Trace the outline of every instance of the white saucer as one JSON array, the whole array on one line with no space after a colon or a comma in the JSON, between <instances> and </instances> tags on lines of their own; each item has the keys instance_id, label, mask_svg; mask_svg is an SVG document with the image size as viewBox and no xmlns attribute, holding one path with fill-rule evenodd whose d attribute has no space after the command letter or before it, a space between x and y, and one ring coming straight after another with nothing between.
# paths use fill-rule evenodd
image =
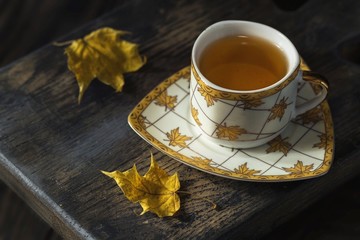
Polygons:
<instances>
[{"instance_id":1,"label":"white saucer","mask_svg":"<svg viewBox=\"0 0 360 240\"><path fill-rule=\"evenodd\" d=\"M189 106L189 89L190 67L186 67L161 83L144 98L131 112L128 119L130 126L144 139L156 148L177 160L191 167L219 176L238 180L270 182L299 180L311 178L323 175L329 170L333 159L334 140L333 125L328 103L324 101L319 107L304 114L290 123L284 132L280 136L266 144L259 147L248 149L233 149L222 147L211 142L197 130L190 117ZM306 83L299 87L298 100L299 104L315 95L314 91L310 84ZM301 68L308 68L305 64Z\"/></svg>"}]
</instances>

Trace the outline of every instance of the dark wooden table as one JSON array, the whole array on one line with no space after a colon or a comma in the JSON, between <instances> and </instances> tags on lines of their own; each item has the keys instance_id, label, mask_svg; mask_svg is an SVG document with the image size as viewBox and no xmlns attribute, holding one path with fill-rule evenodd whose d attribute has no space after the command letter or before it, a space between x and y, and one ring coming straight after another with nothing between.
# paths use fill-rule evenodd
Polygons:
<instances>
[{"instance_id":1,"label":"dark wooden table","mask_svg":"<svg viewBox=\"0 0 360 240\"><path fill-rule=\"evenodd\" d=\"M41 217L66 238L128 239L181 238L214 239L222 237L259 238L330 191L360 173L360 126L360 59L360 3L356 1L343 1L309 0L295 8L290 9L279 1L205 1L129 1L111 14L87 25L59 41L78 38L99 27L108 26L133 32L129 39L141 44L141 52L148 57L148 62L138 73L126 75L126 85L122 94L115 94L112 89L95 82L90 86L81 105L77 105L77 84L72 74L68 71L63 49L48 45L2 69L0 75L0 177L24 199ZM203 173L181 164L151 147L133 132L127 124L127 115L143 96L164 79L185 66L189 65L191 47L196 37L207 26L223 19L239 19L257 21L275 27L287 35L294 43L303 57L313 69L326 75L331 83L329 101L332 111L335 128L336 144L335 160L331 171L325 176L307 181L284 183L254 183L229 180ZM177 217L161 219L150 213L137 217L134 212L139 212L139 206L129 202L111 180L101 174L99 170L126 170L136 163L141 173L146 172L150 150L161 166L171 173L177 171L180 175L183 190L191 192L194 196L207 198L217 203L219 208L213 211L206 201L197 200L190 196L182 196L182 209Z\"/></svg>"}]
</instances>

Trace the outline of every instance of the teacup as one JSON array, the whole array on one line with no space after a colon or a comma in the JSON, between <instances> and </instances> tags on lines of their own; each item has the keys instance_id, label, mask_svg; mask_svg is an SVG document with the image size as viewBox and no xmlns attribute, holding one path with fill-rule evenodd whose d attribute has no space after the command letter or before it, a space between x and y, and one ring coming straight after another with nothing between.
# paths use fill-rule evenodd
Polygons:
<instances>
[{"instance_id":1,"label":"teacup","mask_svg":"<svg viewBox=\"0 0 360 240\"><path fill-rule=\"evenodd\" d=\"M211 141L222 146L232 148L249 148L262 145L278 136L286 127L289 122L297 116L317 106L326 98L328 91L328 84L325 78L318 74L300 69L300 57L296 49L289 39L274 28L258 23L246 21L237 21L224 21L213 24L202 32L194 43L191 59L190 106L191 115L197 129ZM237 35L258 37L266 40L278 46L284 54L286 61L286 74L271 85L259 89L249 90L240 90L225 88L214 83L204 76L199 61L204 51L209 45L222 38ZM310 82L321 87L320 93L313 98L302 104L296 105L298 84L304 81Z\"/></svg>"}]
</instances>

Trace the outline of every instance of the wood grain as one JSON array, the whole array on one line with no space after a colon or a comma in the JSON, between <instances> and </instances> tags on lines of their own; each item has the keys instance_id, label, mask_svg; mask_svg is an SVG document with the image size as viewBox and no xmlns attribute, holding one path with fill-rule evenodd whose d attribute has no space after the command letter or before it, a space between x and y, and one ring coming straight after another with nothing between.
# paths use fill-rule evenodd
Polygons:
<instances>
[{"instance_id":1,"label":"wood grain","mask_svg":"<svg viewBox=\"0 0 360 240\"><path fill-rule=\"evenodd\" d=\"M285 235L287 239L295 240L330 239L344 239L348 240L353 239L357 239L360 235L360 220L358 217L360 213L359 203L360 201L360 194L358 190L358 187L360 183L360 177L359 175L349 183L342 186L329 194L324 196L324 200L316 203L300 214L294 217L288 222L268 235L264 238L269 240L276 239L283 239Z\"/></svg>"},{"instance_id":2,"label":"wood grain","mask_svg":"<svg viewBox=\"0 0 360 240\"><path fill-rule=\"evenodd\" d=\"M98 0L91 0L87 1L83 0L73 1L68 0L60 1L32 0L24 1L16 0L10 1L0 1L0 66L4 65L35 49L39 48L65 33L72 31L82 25L93 19L122 5L125 1L117 0L109 0L105 2Z\"/></svg>"},{"instance_id":3,"label":"wood grain","mask_svg":"<svg viewBox=\"0 0 360 240\"><path fill-rule=\"evenodd\" d=\"M148 57L148 64L138 72L126 76L126 83L123 94L116 94L108 87L95 83L88 90L81 105L76 105L77 87L72 74L68 71L62 49L48 45L3 69L0 74L0 150L0 176L52 226L66 238L132 239L154 239L158 238L175 239L259 238L333 189L358 174L360 170L360 162L355 160L360 157L359 144L359 82L360 66L339 56L337 46L355 35L354 31L360 28L359 9L357 1L337 2L321 0L308 1L297 10L290 13L282 10L270 1L224 1L220 4L213 1L159 1L129 1L111 15L102 18L59 40L75 39L99 27L108 26L133 32L129 39L140 44L142 53ZM336 140L336 153L334 165L328 174L320 178L301 182L265 184L233 181L209 175L187 167L152 148L131 130L126 121L128 113L143 96L164 79L183 67L189 64L191 46L198 34L210 24L223 19L243 19L261 22L277 28L289 37L312 68L328 76L332 87L329 98L334 119ZM151 214L136 217L139 207L128 202L111 180L100 174L99 170L129 169L135 162L143 174L148 167L151 149L160 165L170 172L179 172L183 190L191 192L192 196L182 196L182 209L177 217L160 219ZM198 200L199 197L205 197L219 204L219 210L211 210L209 202Z\"/></svg>"},{"instance_id":4,"label":"wood grain","mask_svg":"<svg viewBox=\"0 0 360 240\"><path fill-rule=\"evenodd\" d=\"M29 209L24 207L24 203L14 194L4 184L0 183L0 211L1 215L0 222L0 239L23 239L26 237L29 239L35 239L35 234L37 239L45 239L52 230L48 227L46 223L42 222L36 215L36 214ZM18 229L21 228L21 231Z\"/></svg>"},{"instance_id":5,"label":"wood grain","mask_svg":"<svg viewBox=\"0 0 360 240\"><path fill-rule=\"evenodd\" d=\"M73 30L86 22L99 16L109 11L119 5L123 1L105 1L93 0L84 2L82 1L61 1L61 3L55 1L31 0L25 2L14 0L9 2L4 1L0 2L0 65L4 65L9 63L13 60L22 56L28 52L36 49L49 42L53 39L68 32ZM25 239L29 240L34 239L54 240L60 238L48 224L43 221L12 191L0 181L0 239Z\"/></svg>"}]
</instances>

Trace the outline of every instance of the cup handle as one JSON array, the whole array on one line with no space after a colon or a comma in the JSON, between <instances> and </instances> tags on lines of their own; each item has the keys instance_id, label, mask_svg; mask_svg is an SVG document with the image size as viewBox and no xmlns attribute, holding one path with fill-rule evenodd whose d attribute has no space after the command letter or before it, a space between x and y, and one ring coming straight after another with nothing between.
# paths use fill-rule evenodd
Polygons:
<instances>
[{"instance_id":1,"label":"cup handle","mask_svg":"<svg viewBox=\"0 0 360 240\"><path fill-rule=\"evenodd\" d=\"M300 115L313 108L314 108L320 104L324 101L328 94L329 85L327 79L323 76L317 73L310 71L303 70L302 77L303 81L309 82L313 84L318 85L322 88L320 93L315 97L300 105L296 107L295 112L295 116L296 116Z\"/></svg>"}]
</instances>

